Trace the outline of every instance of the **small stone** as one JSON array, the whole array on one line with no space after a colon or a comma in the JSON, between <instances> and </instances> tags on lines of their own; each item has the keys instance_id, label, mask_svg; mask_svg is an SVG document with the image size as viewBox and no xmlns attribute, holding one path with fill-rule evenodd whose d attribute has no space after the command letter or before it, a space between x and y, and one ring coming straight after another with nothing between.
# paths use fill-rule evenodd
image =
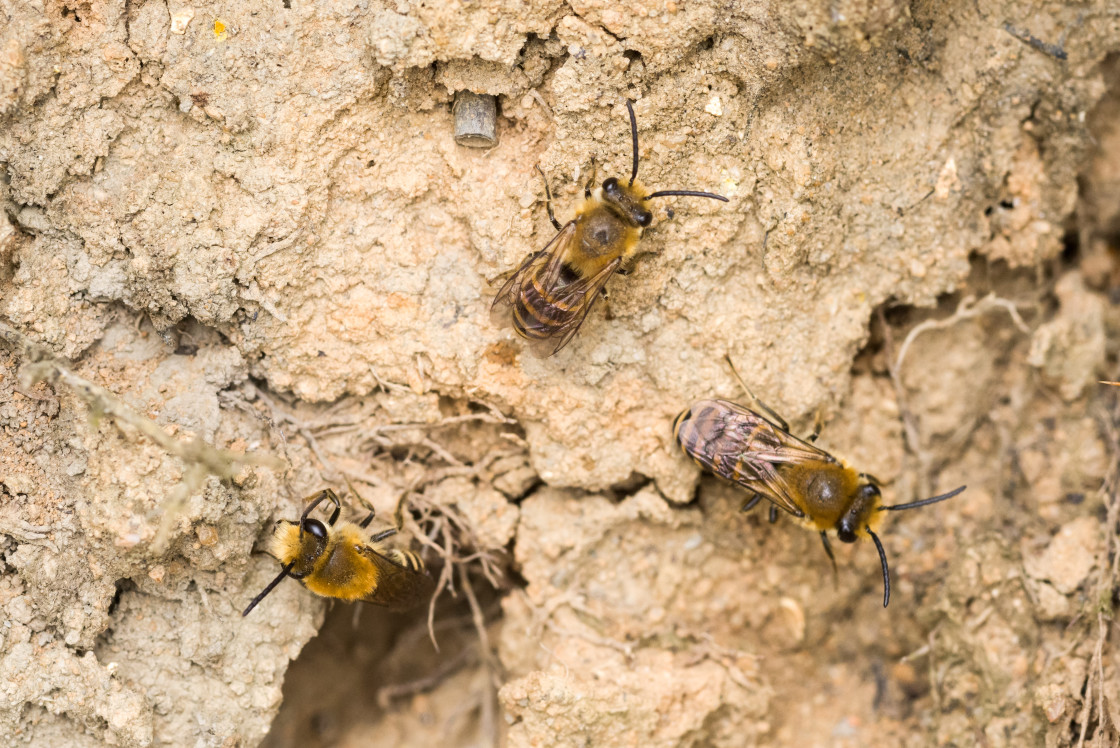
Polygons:
<instances>
[{"instance_id":1,"label":"small stone","mask_svg":"<svg viewBox=\"0 0 1120 748\"><path fill-rule=\"evenodd\" d=\"M25 473L19 472L13 472L0 476L0 483L6 486L13 495L31 495L34 485L31 476Z\"/></svg>"},{"instance_id":2,"label":"small stone","mask_svg":"<svg viewBox=\"0 0 1120 748\"><path fill-rule=\"evenodd\" d=\"M1037 601L1036 611L1039 619L1045 621L1053 621L1068 618L1072 612L1069 598L1057 591L1054 586L1046 582L1036 582L1034 590Z\"/></svg>"},{"instance_id":3,"label":"small stone","mask_svg":"<svg viewBox=\"0 0 1120 748\"><path fill-rule=\"evenodd\" d=\"M186 7L171 15L171 26L170 30L172 34L181 35L185 34L187 27L195 15L194 8Z\"/></svg>"},{"instance_id":4,"label":"small stone","mask_svg":"<svg viewBox=\"0 0 1120 748\"><path fill-rule=\"evenodd\" d=\"M1065 713L1067 706L1067 698L1063 691L1062 687L1056 684L1048 684L1038 688L1035 696L1036 702L1043 712L1050 723L1056 723Z\"/></svg>"},{"instance_id":5,"label":"small stone","mask_svg":"<svg viewBox=\"0 0 1120 748\"><path fill-rule=\"evenodd\" d=\"M804 640L806 624L805 615L803 609L793 598L783 597L779 602L779 608L792 638L795 643L800 643Z\"/></svg>"},{"instance_id":6,"label":"small stone","mask_svg":"<svg viewBox=\"0 0 1120 748\"><path fill-rule=\"evenodd\" d=\"M197 528L196 535L201 545L208 547L210 547L216 544L218 540L218 533L212 526L204 525Z\"/></svg>"},{"instance_id":7,"label":"small stone","mask_svg":"<svg viewBox=\"0 0 1120 748\"><path fill-rule=\"evenodd\" d=\"M1024 558L1024 570L1031 578L1050 582L1059 593L1067 595L1077 590L1093 568L1101 537L1101 524L1093 517L1080 517L1063 526L1040 555Z\"/></svg>"},{"instance_id":8,"label":"small stone","mask_svg":"<svg viewBox=\"0 0 1120 748\"><path fill-rule=\"evenodd\" d=\"M947 199L951 192L961 190L961 185L958 177L958 173L954 157L950 156L942 167L935 185L934 192L936 199L941 200Z\"/></svg>"},{"instance_id":9,"label":"small stone","mask_svg":"<svg viewBox=\"0 0 1120 748\"><path fill-rule=\"evenodd\" d=\"M7 608L9 616L11 620L21 624L25 624L29 623L33 614L31 603L26 595L13 598L8 604Z\"/></svg>"}]
</instances>

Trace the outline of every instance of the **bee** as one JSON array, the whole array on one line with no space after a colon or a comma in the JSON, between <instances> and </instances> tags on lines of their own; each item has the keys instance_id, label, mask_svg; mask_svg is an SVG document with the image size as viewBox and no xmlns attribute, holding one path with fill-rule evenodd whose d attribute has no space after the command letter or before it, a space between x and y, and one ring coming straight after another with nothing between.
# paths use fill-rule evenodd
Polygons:
<instances>
[{"instance_id":1,"label":"bee","mask_svg":"<svg viewBox=\"0 0 1120 748\"><path fill-rule=\"evenodd\" d=\"M871 537L877 549L882 567L884 589L883 606L887 607L890 597L890 577L885 550L876 532L884 512L917 508L949 499L965 491L965 486L931 498L903 504L884 505L879 480L866 473L860 473L840 459L813 445L820 427L804 441L792 435L786 422L758 399L743 385L759 411L722 399L700 400L677 416L673 425L674 438L686 455L704 469L751 492L742 510L750 510L764 498L770 501L770 522L776 521L779 508L794 516L805 526L817 530L835 570L835 560L827 533L834 530L839 541L852 544L863 537Z\"/></svg>"},{"instance_id":2,"label":"bee","mask_svg":"<svg viewBox=\"0 0 1120 748\"><path fill-rule=\"evenodd\" d=\"M633 147L632 172L628 183L624 184L614 177L606 179L601 186L592 190L595 179L594 162L591 179L585 185L585 198L574 219L562 226L553 215L551 194L545 174L537 167L544 181L548 216L557 233L543 249L528 256L499 290L491 306L492 319L499 325L511 320L515 333L529 341L532 350L543 357L555 354L573 338L608 281L616 272L626 276L632 269L638 243L644 229L652 223L653 216L644 203L657 197L676 196L705 197L727 202L727 198L713 193L690 190L668 190L649 193L636 179L638 171L638 139L636 119L632 103L627 99Z\"/></svg>"},{"instance_id":3,"label":"bee","mask_svg":"<svg viewBox=\"0 0 1120 748\"><path fill-rule=\"evenodd\" d=\"M325 489L307 498L309 502L299 520L279 520L266 551L282 564L281 572L249 604L242 615L246 616L286 577L297 579L309 590L317 595L349 601L362 601L396 610L406 610L416 606L432 593L434 584L419 556L410 551L389 547L382 542L399 531L391 527L367 538L364 532L374 517L373 510L360 522L338 522L342 504L333 490ZM325 500L334 503L334 509L326 524L308 515Z\"/></svg>"}]
</instances>

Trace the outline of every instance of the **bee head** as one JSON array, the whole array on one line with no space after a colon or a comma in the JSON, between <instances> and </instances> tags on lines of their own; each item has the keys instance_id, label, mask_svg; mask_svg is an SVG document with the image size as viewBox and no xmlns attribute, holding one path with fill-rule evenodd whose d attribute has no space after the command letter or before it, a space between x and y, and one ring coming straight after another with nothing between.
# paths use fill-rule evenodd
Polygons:
<instances>
[{"instance_id":1,"label":"bee head","mask_svg":"<svg viewBox=\"0 0 1120 748\"><path fill-rule=\"evenodd\" d=\"M878 513L882 500L881 491L874 481L865 475L861 475L855 497L848 509L837 522L835 529L839 540L846 543L854 543L873 522L873 517Z\"/></svg>"},{"instance_id":2,"label":"bee head","mask_svg":"<svg viewBox=\"0 0 1120 748\"><path fill-rule=\"evenodd\" d=\"M602 197L614 210L620 216L633 226L642 228L647 227L652 223L653 217L652 212L643 207L644 192L639 184L625 186L619 183L617 178L611 177L604 181L602 187Z\"/></svg>"},{"instance_id":3,"label":"bee head","mask_svg":"<svg viewBox=\"0 0 1120 748\"><path fill-rule=\"evenodd\" d=\"M301 524L290 520L279 520L268 551L283 565L292 567L288 575L297 579L305 578L312 570L316 561L323 553L327 545L328 533L327 527L319 520L310 517Z\"/></svg>"}]
</instances>

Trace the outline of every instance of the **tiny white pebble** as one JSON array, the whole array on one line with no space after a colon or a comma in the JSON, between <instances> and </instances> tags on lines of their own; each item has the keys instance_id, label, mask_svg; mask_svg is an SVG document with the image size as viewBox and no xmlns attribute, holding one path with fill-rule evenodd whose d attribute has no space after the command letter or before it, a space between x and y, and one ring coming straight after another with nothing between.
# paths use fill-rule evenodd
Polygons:
<instances>
[{"instance_id":1,"label":"tiny white pebble","mask_svg":"<svg viewBox=\"0 0 1120 748\"><path fill-rule=\"evenodd\" d=\"M171 18L171 33L181 35L185 34L187 27L195 15L194 9L190 7L186 7L173 14Z\"/></svg>"},{"instance_id":2,"label":"tiny white pebble","mask_svg":"<svg viewBox=\"0 0 1120 748\"><path fill-rule=\"evenodd\" d=\"M715 116L722 116L722 107L720 99L718 95L713 95L709 102L705 107L705 111Z\"/></svg>"}]
</instances>

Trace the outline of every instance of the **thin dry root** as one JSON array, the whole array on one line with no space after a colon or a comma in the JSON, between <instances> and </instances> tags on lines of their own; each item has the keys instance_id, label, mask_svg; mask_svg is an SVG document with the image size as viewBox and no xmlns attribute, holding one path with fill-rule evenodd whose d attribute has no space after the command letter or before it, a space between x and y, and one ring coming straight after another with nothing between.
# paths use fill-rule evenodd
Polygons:
<instances>
[{"instance_id":1,"label":"thin dry root","mask_svg":"<svg viewBox=\"0 0 1120 748\"><path fill-rule=\"evenodd\" d=\"M377 702L380 708L388 709L393 699L430 691L440 684L444 679L470 662L478 652L475 646L465 646L454 656L442 659L439 666L427 676L405 683L393 684L381 687L377 692Z\"/></svg>"},{"instance_id":2,"label":"thin dry root","mask_svg":"<svg viewBox=\"0 0 1120 748\"><path fill-rule=\"evenodd\" d=\"M1031 331L1022 318L1015 302L990 294L978 300L972 295L962 298L955 312L947 318L924 321L910 330L899 349L897 358L892 365L893 371L900 371L910 346L918 336L930 330L948 328L963 320L974 318L989 311L1002 310L1006 311L1017 328L1025 334L1029 335Z\"/></svg>"},{"instance_id":3,"label":"thin dry root","mask_svg":"<svg viewBox=\"0 0 1120 748\"><path fill-rule=\"evenodd\" d=\"M223 479L232 478L238 465L256 465L277 469L284 468L284 463L273 455L240 453L213 447L200 438L185 441L171 436L157 423L134 410L109 390L78 375L49 351L5 322L0 321L0 339L21 350L27 362L21 374L24 386L29 388L39 381L45 381L53 385L64 384L88 404L92 420L96 423L100 418L108 416L119 428L127 424L185 463L184 478L164 503L161 523L152 544L158 549L165 546L175 522L190 496L201 488L207 476L211 474Z\"/></svg>"},{"instance_id":4,"label":"thin dry root","mask_svg":"<svg viewBox=\"0 0 1120 748\"><path fill-rule=\"evenodd\" d=\"M884 338L884 347L888 362L889 373L898 404L908 451L918 459L920 481L919 494L928 495L928 477L929 455L922 449L920 435L916 418L909 407L907 394L900 375L900 368L901 357L895 360L893 336L892 330L881 307L877 311ZM913 339L909 335L907 340Z\"/></svg>"},{"instance_id":5,"label":"thin dry root","mask_svg":"<svg viewBox=\"0 0 1120 748\"><path fill-rule=\"evenodd\" d=\"M1115 404L1101 420L1109 447L1112 468L1102 487L1102 494L1108 518L1102 525L1105 541L1095 566L1099 570L1092 599L1096 601L1096 614L1097 636L1086 681L1083 706L1079 716L1080 730L1077 747L1084 748L1090 722L1097 721L1092 744L1101 746L1116 745L1120 735L1116 725L1111 720L1105 693L1105 675L1104 671L1105 653L1109 633L1114 623L1110 600L1120 575L1120 539L1112 530L1120 521L1120 411Z\"/></svg>"},{"instance_id":6,"label":"thin dry root","mask_svg":"<svg viewBox=\"0 0 1120 748\"><path fill-rule=\"evenodd\" d=\"M451 673L463 666L472 655L478 658L487 673L482 691L471 708L479 710L480 745L498 745L497 705L497 691L501 683L501 667L489 637L485 614L474 591L471 576L471 567L476 564L491 585L498 589L501 572L494 555L486 551L463 552L464 547L478 547L477 539L468 521L452 507L439 506L412 491L421 481L416 481L404 492L398 510L402 523L421 545L432 550L443 562L428 611L428 634L435 648L439 651L436 635L435 606L444 589L457 597L456 581L466 599L477 638L477 646L468 646L429 676L398 686L391 686L379 691L378 700L385 703L391 698L433 688ZM404 505L407 500L410 505L407 512ZM420 517L413 517L413 509Z\"/></svg>"},{"instance_id":7,"label":"thin dry root","mask_svg":"<svg viewBox=\"0 0 1120 748\"><path fill-rule=\"evenodd\" d=\"M902 367L910 347L918 337L928 331L948 328L964 320L974 318L990 311L1005 310L1019 331L1029 335L1031 331L1023 320L1015 302L990 294L978 300L972 295L962 298L953 314L945 318L927 320L913 327L907 334L895 355L893 334L881 306L877 311L884 337L884 345L890 377L899 407L908 449L918 460L919 474L919 494L926 495L930 492L929 479L931 457L922 447L917 419L909 408L907 395L902 379Z\"/></svg>"}]
</instances>

